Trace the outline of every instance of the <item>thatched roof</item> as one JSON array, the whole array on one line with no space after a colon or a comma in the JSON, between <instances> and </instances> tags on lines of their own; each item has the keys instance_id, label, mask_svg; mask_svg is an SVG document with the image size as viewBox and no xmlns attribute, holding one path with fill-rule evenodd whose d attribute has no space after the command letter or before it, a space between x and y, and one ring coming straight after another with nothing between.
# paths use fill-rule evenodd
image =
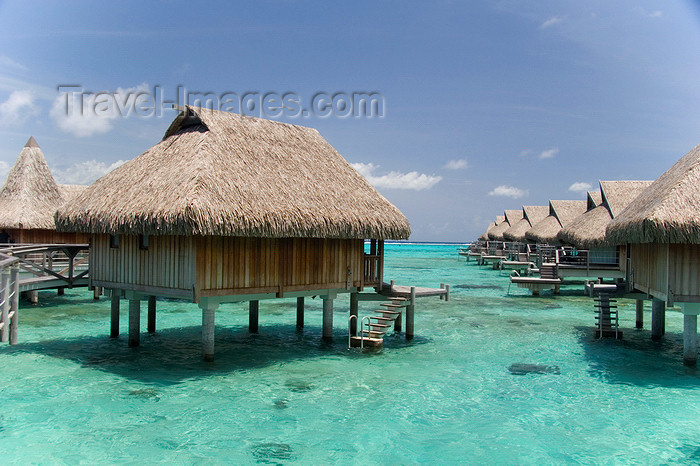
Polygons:
<instances>
[{"instance_id":1,"label":"thatched roof","mask_svg":"<svg viewBox=\"0 0 700 466\"><path fill-rule=\"evenodd\" d=\"M504 210L505 220L501 222L488 232L489 239L499 241L504 241L503 233L509 228L522 218L522 210Z\"/></svg>"},{"instance_id":2,"label":"thatched roof","mask_svg":"<svg viewBox=\"0 0 700 466\"><path fill-rule=\"evenodd\" d=\"M410 234L410 226L404 215L375 189L314 129L225 112L186 107L171 124L161 142L98 180L84 192L58 211L55 222L59 230L99 233L244 236L251 237L313 237L407 239Z\"/></svg>"},{"instance_id":3,"label":"thatched roof","mask_svg":"<svg viewBox=\"0 0 700 466\"><path fill-rule=\"evenodd\" d=\"M602 195L600 191L591 191L587 192L587 210L590 210L594 208L602 203Z\"/></svg>"},{"instance_id":4,"label":"thatched roof","mask_svg":"<svg viewBox=\"0 0 700 466\"><path fill-rule=\"evenodd\" d=\"M59 205L63 203L63 197L47 165L42 151L34 138L30 138L20 153L5 182L0 192L0 228L7 229L42 229L51 230L55 229L53 216Z\"/></svg>"},{"instance_id":5,"label":"thatched roof","mask_svg":"<svg viewBox=\"0 0 700 466\"><path fill-rule=\"evenodd\" d=\"M538 223L548 215L549 211L549 206L523 206L523 217L514 225L507 229L503 234L504 239L512 241L516 241L525 242L525 234L533 225Z\"/></svg>"},{"instance_id":6,"label":"thatched roof","mask_svg":"<svg viewBox=\"0 0 700 466\"><path fill-rule=\"evenodd\" d=\"M643 191L619 213L608 226L607 233L610 241L617 244L632 243L667 243L700 244L700 144L683 157Z\"/></svg>"},{"instance_id":7,"label":"thatched roof","mask_svg":"<svg viewBox=\"0 0 700 466\"><path fill-rule=\"evenodd\" d=\"M525 234L526 239L538 243L542 243L555 244L559 243L557 235L562 228L568 225L577 217L586 211L587 206L587 202L582 200L550 200L549 209L549 215L530 229Z\"/></svg>"},{"instance_id":8,"label":"thatched roof","mask_svg":"<svg viewBox=\"0 0 700 466\"><path fill-rule=\"evenodd\" d=\"M89 187L86 185L66 185L60 184L62 185L58 185L59 191L65 201L70 201L79 194L86 190Z\"/></svg>"},{"instance_id":9,"label":"thatched roof","mask_svg":"<svg viewBox=\"0 0 700 466\"><path fill-rule=\"evenodd\" d=\"M647 187L652 181L600 181L602 203L587 211L572 221L570 225L562 229L558 236L560 241L585 249L607 246L612 244L606 239L606 227L614 217L615 213L620 211Z\"/></svg>"}]
</instances>

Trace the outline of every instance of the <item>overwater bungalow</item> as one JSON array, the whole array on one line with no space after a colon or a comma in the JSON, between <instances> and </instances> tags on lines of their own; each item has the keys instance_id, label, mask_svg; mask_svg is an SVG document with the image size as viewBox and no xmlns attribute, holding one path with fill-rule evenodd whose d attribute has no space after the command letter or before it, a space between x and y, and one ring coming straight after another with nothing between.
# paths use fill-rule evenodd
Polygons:
<instances>
[{"instance_id":1,"label":"overwater bungalow","mask_svg":"<svg viewBox=\"0 0 700 466\"><path fill-rule=\"evenodd\" d=\"M203 357L213 360L215 312L223 302L250 301L251 326L257 323L258 299L297 297L303 320L303 296L323 297L323 337L332 337L333 299L340 293L357 293L367 287L382 287L384 239L408 239L411 230L406 217L367 182L315 129L189 106L182 109L158 144L106 175L58 211L55 222L60 231L79 231L92 235L91 284L113 290L112 328L118 327L120 295L129 299L129 345L139 345L140 301L149 299L149 329L155 326L155 311L150 313L155 296L180 298L198 303L202 311ZM365 239L371 240L370 253L365 253Z\"/></svg>"},{"instance_id":2,"label":"overwater bungalow","mask_svg":"<svg viewBox=\"0 0 700 466\"><path fill-rule=\"evenodd\" d=\"M525 233L535 225L544 219L549 214L550 210L549 206L523 206L522 211L522 218L509 228L502 233L505 240L517 242L525 242Z\"/></svg>"},{"instance_id":3,"label":"overwater bungalow","mask_svg":"<svg viewBox=\"0 0 700 466\"><path fill-rule=\"evenodd\" d=\"M52 175L40 147L34 138L30 137L10 171L0 193L0 228L8 233L11 241L17 243L73 244L87 242L87 236L73 232L57 232L54 223L54 215L58 207L88 186L58 185Z\"/></svg>"},{"instance_id":4,"label":"overwater bungalow","mask_svg":"<svg viewBox=\"0 0 700 466\"><path fill-rule=\"evenodd\" d=\"M504 241L503 233L509 228L517 223L522 217L522 210L505 210L504 213L504 220L496 225L488 234L490 240L497 241Z\"/></svg>"},{"instance_id":5,"label":"overwater bungalow","mask_svg":"<svg viewBox=\"0 0 700 466\"><path fill-rule=\"evenodd\" d=\"M587 201L569 200L550 200L549 205L548 215L524 233L527 240L537 244L547 244L553 246L558 246L559 242L557 235L561 229L567 226L577 217L586 211Z\"/></svg>"},{"instance_id":6,"label":"overwater bungalow","mask_svg":"<svg viewBox=\"0 0 700 466\"><path fill-rule=\"evenodd\" d=\"M629 287L642 292L653 298L652 305L652 338L657 339L663 334L665 305L680 304L684 317L684 363L693 366L697 364L697 316L700 311L700 214L700 145L693 149L643 191L607 225L607 239L610 244L627 245L629 260L627 277Z\"/></svg>"},{"instance_id":7,"label":"overwater bungalow","mask_svg":"<svg viewBox=\"0 0 700 466\"><path fill-rule=\"evenodd\" d=\"M559 232L558 237L561 242L577 249L575 256L570 256L564 261L560 261L560 275L565 267L567 276L610 278L624 278L624 264L625 250L624 246L620 247L608 241L606 235L606 227L615 217L647 187L653 182L650 181L600 181L601 202L597 206L592 193L588 197L588 210L573 221Z\"/></svg>"}]
</instances>

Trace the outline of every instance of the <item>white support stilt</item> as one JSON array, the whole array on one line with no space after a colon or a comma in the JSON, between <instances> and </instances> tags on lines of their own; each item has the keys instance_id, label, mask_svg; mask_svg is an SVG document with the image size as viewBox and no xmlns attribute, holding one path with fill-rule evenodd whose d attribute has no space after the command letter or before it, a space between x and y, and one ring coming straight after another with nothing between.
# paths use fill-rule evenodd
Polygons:
<instances>
[{"instance_id":1,"label":"white support stilt","mask_svg":"<svg viewBox=\"0 0 700 466\"><path fill-rule=\"evenodd\" d=\"M684 365L693 367L697 365L697 317L700 312L700 303L681 303L681 306L684 317L684 325L683 340L684 344L683 355L683 361Z\"/></svg>"},{"instance_id":2,"label":"white support stilt","mask_svg":"<svg viewBox=\"0 0 700 466\"><path fill-rule=\"evenodd\" d=\"M209 298L201 298L199 305L202 310L202 354L204 360L210 362L214 360L215 327L215 312L219 306L219 301Z\"/></svg>"},{"instance_id":3,"label":"white support stilt","mask_svg":"<svg viewBox=\"0 0 700 466\"><path fill-rule=\"evenodd\" d=\"M416 291L415 287L411 287L410 296L410 303L406 306L405 311L406 326L405 337L408 341L414 338L414 319L415 305Z\"/></svg>"}]
</instances>

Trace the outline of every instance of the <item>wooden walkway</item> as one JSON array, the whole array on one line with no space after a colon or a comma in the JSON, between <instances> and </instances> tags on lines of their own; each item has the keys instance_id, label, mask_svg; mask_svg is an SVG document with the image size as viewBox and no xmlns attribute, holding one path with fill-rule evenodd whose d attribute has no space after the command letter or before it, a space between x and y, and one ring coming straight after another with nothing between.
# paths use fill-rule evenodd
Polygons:
<instances>
[{"instance_id":1,"label":"wooden walkway","mask_svg":"<svg viewBox=\"0 0 700 466\"><path fill-rule=\"evenodd\" d=\"M449 285L444 285L440 288L415 287L390 284L384 283L382 288L378 293L387 297L393 297L410 298L412 294L411 292L412 288L415 290L415 297L429 297L436 296L449 301L449 294L450 292Z\"/></svg>"},{"instance_id":2,"label":"wooden walkway","mask_svg":"<svg viewBox=\"0 0 700 466\"><path fill-rule=\"evenodd\" d=\"M37 290L69 288L79 286L88 286L89 258L89 244L66 244L58 245L44 244L42 245L6 245L0 248L0 341L16 344L19 313L19 295L23 292L36 292Z\"/></svg>"}]
</instances>

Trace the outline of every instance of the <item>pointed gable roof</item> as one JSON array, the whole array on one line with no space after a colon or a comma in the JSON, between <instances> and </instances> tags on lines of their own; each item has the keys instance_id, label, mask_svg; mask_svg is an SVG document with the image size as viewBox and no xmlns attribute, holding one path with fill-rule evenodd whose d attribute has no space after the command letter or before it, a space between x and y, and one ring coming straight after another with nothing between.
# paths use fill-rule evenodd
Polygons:
<instances>
[{"instance_id":1,"label":"pointed gable roof","mask_svg":"<svg viewBox=\"0 0 700 466\"><path fill-rule=\"evenodd\" d=\"M5 182L0 192L0 228L19 229L55 229L53 216L57 208L63 201L61 193L49 169L43 154L38 144L31 136L20 153Z\"/></svg>"},{"instance_id":2,"label":"pointed gable roof","mask_svg":"<svg viewBox=\"0 0 700 466\"><path fill-rule=\"evenodd\" d=\"M690 151L644 190L620 212L608 226L607 231L610 240L618 244L631 243L681 243L700 244L700 144Z\"/></svg>"}]
</instances>

